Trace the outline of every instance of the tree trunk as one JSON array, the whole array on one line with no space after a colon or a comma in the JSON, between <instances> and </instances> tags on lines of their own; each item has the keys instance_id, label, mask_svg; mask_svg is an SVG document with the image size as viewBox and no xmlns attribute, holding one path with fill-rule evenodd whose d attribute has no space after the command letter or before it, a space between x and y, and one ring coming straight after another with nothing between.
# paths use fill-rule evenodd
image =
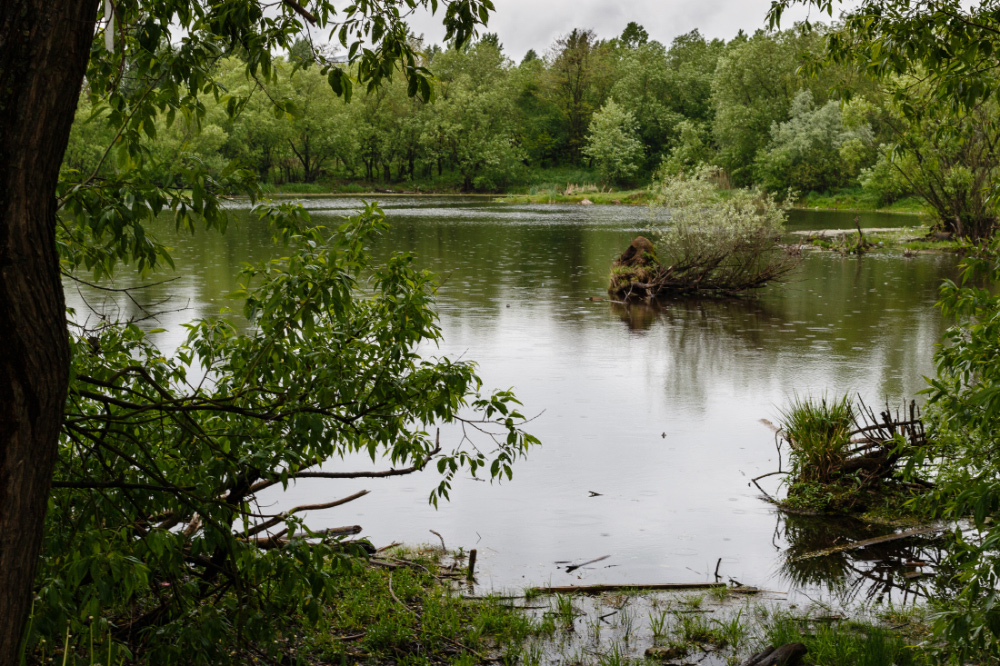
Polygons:
<instances>
[{"instance_id":1,"label":"tree trunk","mask_svg":"<svg viewBox=\"0 0 1000 666\"><path fill-rule=\"evenodd\" d=\"M66 395L70 357L58 258L55 243L56 208L55 189L93 39L98 0L3 0L0 4L0 341L0 535L0 664L14 664L31 605L33 580L43 536L43 525Z\"/></svg>"}]
</instances>

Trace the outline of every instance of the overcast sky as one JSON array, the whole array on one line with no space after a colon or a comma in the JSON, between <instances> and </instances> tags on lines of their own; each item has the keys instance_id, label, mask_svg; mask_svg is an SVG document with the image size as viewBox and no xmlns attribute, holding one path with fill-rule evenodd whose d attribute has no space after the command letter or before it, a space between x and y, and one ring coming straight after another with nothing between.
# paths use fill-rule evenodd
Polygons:
<instances>
[{"instance_id":1,"label":"overcast sky","mask_svg":"<svg viewBox=\"0 0 1000 666\"><path fill-rule=\"evenodd\" d=\"M589 28L594 30L599 38L606 39L618 36L630 20L644 26L652 39L669 46L674 37L697 29L707 38L731 39L742 29L750 33L764 26L770 0L494 0L496 10L491 16L487 30L498 33L506 54L518 62L530 48L543 56L555 39L570 32L574 28ZM416 34L424 34L429 43L440 43L444 32L438 17L423 13L414 16L410 22ZM826 20L826 15L797 6L786 13L782 23L786 25L807 17ZM848 0L843 6L856 4Z\"/></svg>"}]
</instances>

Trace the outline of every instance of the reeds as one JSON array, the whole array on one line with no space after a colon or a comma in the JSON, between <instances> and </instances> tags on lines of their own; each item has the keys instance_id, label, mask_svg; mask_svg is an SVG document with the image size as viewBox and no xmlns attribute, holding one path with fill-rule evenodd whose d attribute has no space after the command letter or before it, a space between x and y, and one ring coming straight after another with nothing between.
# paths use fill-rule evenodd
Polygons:
<instances>
[{"instance_id":1,"label":"reeds","mask_svg":"<svg viewBox=\"0 0 1000 666\"><path fill-rule=\"evenodd\" d=\"M838 399L793 397L790 406L781 411L782 435L790 445L792 470L798 481L805 482L830 483L847 458L850 446L850 434L854 425L853 401L846 395Z\"/></svg>"}]
</instances>

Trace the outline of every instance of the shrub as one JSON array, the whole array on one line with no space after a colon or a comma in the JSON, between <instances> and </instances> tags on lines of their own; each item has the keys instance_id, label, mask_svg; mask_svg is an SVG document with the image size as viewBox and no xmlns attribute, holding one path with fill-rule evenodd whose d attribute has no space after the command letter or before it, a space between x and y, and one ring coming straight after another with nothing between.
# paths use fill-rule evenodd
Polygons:
<instances>
[{"instance_id":1,"label":"shrub","mask_svg":"<svg viewBox=\"0 0 1000 666\"><path fill-rule=\"evenodd\" d=\"M669 283L682 287L737 292L760 287L782 276L797 265L798 260L788 255L778 242L784 227L785 213L773 196L745 189L731 191L725 199L720 199L714 184L718 174L714 168L701 167L691 176L680 175L666 178L654 187L657 204L670 210L670 224L658 236L657 248L661 263L670 277Z\"/></svg>"}]
</instances>

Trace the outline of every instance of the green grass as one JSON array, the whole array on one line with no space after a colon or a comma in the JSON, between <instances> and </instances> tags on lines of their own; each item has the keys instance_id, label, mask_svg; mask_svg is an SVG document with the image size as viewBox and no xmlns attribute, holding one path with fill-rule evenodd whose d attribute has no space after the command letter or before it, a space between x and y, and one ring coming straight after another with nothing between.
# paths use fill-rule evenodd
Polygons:
<instances>
[{"instance_id":1,"label":"green grass","mask_svg":"<svg viewBox=\"0 0 1000 666\"><path fill-rule=\"evenodd\" d=\"M489 597L474 601L464 599L434 576L441 572L435 553L405 554L415 564L392 569L364 567L338 581L336 602L324 608L321 622L316 626L302 625L297 652L307 656L307 663L342 663L361 659L376 663L395 663L413 665L447 663L480 663L486 656L519 661L531 638L548 635L555 629L553 623L535 620L506 604L503 600Z\"/></svg>"},{"instance_id":2,"label":"green grass","mask_svg":"<svg viewBox=\"0 0 1000 666\"><path fill-rule=\"evenodd\" d=\"M792 468L798 481L807 482L829 483L843 462L850 443L849 435L853 426L853 410L850 398L846 395L838 399L793 397L789 406L781 411L780 416L783 437L790 444Z\"/></svg>"},{"instance_id":3,"label":"green grass","mask_svg":"<svg viewBox=\"0 0 1000 666\"><path fill-rule=\"evenodd\" d=\"M795 642L803 643L808 648L807 663L821 665L850 664L854 666L915 666L930 663L925 653L911 647L912 643L900 630L863 622L813 623L786 613L778 613L765 627L765 644L775 646Z\"/></svg>"},{"instance_id":4,"label":"green grass","mask_svg":"<svg viewBox=\"0 0 1000 666\"><path fill-rule=\"evenodd\" d=\"M679 614L676 629L679 638L688 644L710 644L721 647L726 645L726 640L714 621L710 621L700 614Z\"/></svg>"},{"instance_id":5,"label":"green grass","mask_svg":"<svg viewBox=\"0 0 1000 666\"><path fill-rule=\"evenodd\" d=\"M586 199L595 204L612 204L645 205L650 203L653 199L648 189L621 190L607 189L603 191L598 190L578 189L574 187L567 195L566 189L542 189L526 193L510 193L500 196L498 200L504 203L538 203L561 204L578 204Z\"/></svg>"},{"instance_id":6,"label":"green grass","mask_svg":"<svg viewBox=\"0 0 1000 666\"><path fill-rule=\"evenodd\" d=\"M909 197L887 204L881 202L874 196L866 192L860 187L837 190L827 193L811 192L803 197L796 203L796 207L825 210L864 211L878 211L915 214L930 214L930 209L923 200L915 197Z\"/></svg>"}]
</instances>

